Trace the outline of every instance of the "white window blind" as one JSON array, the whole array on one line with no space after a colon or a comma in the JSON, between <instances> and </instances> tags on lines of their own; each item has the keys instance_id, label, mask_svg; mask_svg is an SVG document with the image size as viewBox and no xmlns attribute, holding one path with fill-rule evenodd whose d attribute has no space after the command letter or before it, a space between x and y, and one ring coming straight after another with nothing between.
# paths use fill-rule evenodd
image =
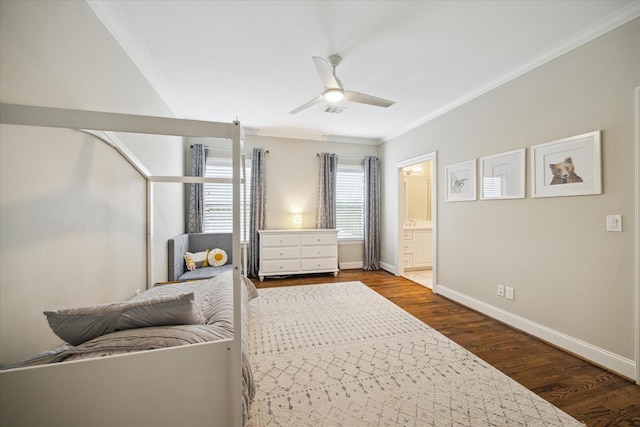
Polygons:
<instances>
[{"instance_id":1,"label":"white window blind","mask_svg":"<svg viewBox=\"0 0 640 427\"><path fill-rule=\"evenodd\" d=\"M364 209L364 170L362 165L338 165L336 181L336 226L339 231L339 239L363 239Z\"/></svg>"},{"instance_id":2,"label":"white window blind","mask_svg":"<svg viewBox=\"0 0 640 427\"><path fill-rule=\"evenodd\" d=\"M205 219L204 232L232 232L233 222L233 215L232 184L230 183L208 183L204 184L205 201ZM209 157L207 159L205 176L209 178L226 178L231 179L233 170L230 158L221 158ZM250 168L251 164L250 160L246 160L246 166L247 186L246 193L248 199L250 194L251 172ZM242 203L243 193L241 189L241 218L244 218L245 205L249 215L249 202ZM241 219L241 229L243 230L244 224Z\"/></svg>"}]
</instances>

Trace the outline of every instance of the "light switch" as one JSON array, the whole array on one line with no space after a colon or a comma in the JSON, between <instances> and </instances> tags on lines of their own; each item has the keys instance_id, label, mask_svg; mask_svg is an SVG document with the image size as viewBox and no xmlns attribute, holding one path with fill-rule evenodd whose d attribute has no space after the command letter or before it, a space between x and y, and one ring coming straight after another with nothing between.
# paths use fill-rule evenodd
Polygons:
<instances>
[{"instance_id":1,"label":"light switch","mask_svg":"<svg viewBox=\"0 0 640 427\"><path fill-rule=\"evenodd\" d=\"M621 232L622 230L622 216L620 215L607 215L607 231L610 232Z\"/></svg>"}]
</instances>

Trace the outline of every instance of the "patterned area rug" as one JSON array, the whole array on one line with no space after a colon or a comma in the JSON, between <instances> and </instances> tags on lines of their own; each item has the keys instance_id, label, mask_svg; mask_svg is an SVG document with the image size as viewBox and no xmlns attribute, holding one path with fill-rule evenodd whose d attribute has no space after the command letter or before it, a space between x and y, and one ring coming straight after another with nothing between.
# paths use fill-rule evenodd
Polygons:
<instances>
[{"instance_id":1,"label":"patterned area rug","mask_svg":"<svg viewBox=\"0 0 640 427\"><path fill-rule=\"evenodd\" d=\"M386 299L359 282L262 289L250 306L249 327L251 362L258 387L247 426L315 426L501 426L579 426L583 425Z\"/></svg>"}]
</instances>

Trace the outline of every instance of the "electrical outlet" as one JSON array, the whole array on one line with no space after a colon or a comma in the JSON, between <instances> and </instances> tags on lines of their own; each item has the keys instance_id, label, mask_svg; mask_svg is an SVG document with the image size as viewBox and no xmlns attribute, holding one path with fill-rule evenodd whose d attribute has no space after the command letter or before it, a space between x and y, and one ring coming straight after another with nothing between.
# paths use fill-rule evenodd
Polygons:
<instances>
[{"instance_id":1,"label":"electrical outlet","mask_svg":"<svg viewBox=\"0 0 640 427\"><path fill-rule=\"evenodd\" d=\"M514 300L514 289L511 287L506 287L506 298L510 300Z\"/></svg>"},{"instance_id":2,"label":"electrical outlet","mask_svg":"<svg viewBox=\"0 0 640 427\"><path fill-rule=\"evenodd\" d=\"M505 295L505 286L501 284L498 284L497 287L497 294L500 296L504 297Z\"/></svg>"}]
</instances>

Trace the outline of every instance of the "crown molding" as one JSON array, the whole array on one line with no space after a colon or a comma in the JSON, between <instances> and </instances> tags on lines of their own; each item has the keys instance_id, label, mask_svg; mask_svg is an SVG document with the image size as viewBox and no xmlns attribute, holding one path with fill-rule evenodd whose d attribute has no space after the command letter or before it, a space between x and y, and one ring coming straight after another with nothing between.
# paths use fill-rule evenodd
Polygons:
<instances>
[{"instance_id":1,"label":"crown molding","mask_svg":"<svg viewBox=\"0 0 640 427\"><path fill-rule=\"evenodd\" d=\"M623 25L640 16L640 0L637 0L613 14L584 29L573 36L559 43L528 61L523 63L497 78L489 81L483 85L446 105L403 127L397 132L381 138L382 143L390 141L442 115L486 93L539 67L544 64L589 42Z\"/></svg>"},{"instance_id":2,"label":"crown molding","mask_svg":"<svg viewBox=\"0 0 640 427\"><path fill-rule=\"evenodd\" d=\"M303 140L328 142L337 143L343 143L367 145L378 145L382 142L378 139L375 139L334 135L324 135L319 133L307 132L301 132L287 131L275 129L261 129L246 127L244 127L245 135L263 137L281 138Z\"/></svg>"}]
</instances>

